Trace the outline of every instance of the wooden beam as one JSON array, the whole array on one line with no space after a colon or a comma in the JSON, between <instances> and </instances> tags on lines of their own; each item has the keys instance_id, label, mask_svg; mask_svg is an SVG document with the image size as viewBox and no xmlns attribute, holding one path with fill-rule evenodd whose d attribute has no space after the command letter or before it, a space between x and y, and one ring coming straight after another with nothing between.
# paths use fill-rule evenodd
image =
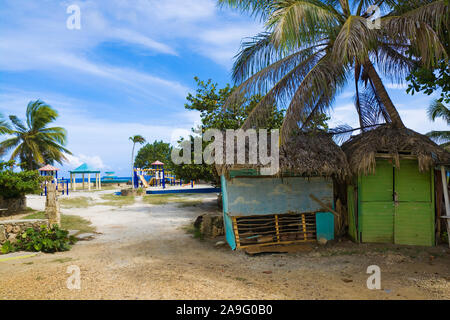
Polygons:
<instances>
[{"instance_id":1,"label":"wooden beam","mask_svg":"<svg viewBox=\"0 0 450 320\"><path fill-rule=\"evenodd\" d=\"M446 174L446 170L444 166L441 166L441 173L443 189L444 196L446 209L446 216L444 217L442 216L440 217L446 219L447 225L447 234L450 235L450 203L449 199L448 190L447 179ZM450 246L450 236L449 237L449 248Z\"/></svg>"},{"instance_id":2,"label":"wooden beam","mask_svg":"<svg viewBox=\"0 0 450 320\"><path fill-rule=\"evenodd\" d=\"M339 213L334 210L327 205L312 194L309 194L310 198L315 201L319 204L324 208L328 210L332 213L337 217L339 218Z\"/></svg>"}]
</instances>

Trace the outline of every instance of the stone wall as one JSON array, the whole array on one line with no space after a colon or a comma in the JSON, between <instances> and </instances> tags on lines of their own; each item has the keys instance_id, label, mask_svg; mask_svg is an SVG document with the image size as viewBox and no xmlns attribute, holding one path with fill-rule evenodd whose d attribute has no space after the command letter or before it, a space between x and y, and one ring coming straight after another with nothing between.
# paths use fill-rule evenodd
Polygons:
<instances>
[{"instance_id":1,"label":"stone wall","mask_svg":"<svg viewBox=\"0 0 450 320\"><path fill-rule=\"evenodd\" d=\"M23 196L19 198L5 199L4 198L0 196L0 209L9 209L5 211L0 211L0 216L8 216L13 214L19 212L26 210L27 206L26 205L26 198L27 197Z\"/></svg>"},{"instance_id":2,"label":"stone wall","mask_svg":"<svg viewBox=\"0 0 450 320\"><path fill-rule=\"evenodd\" d=\"M204 215L199 216L194 223L194 227L198 228L201 234L206 238L214 238L219 236L223 236L225 234L224 229L223 215L202 214Z\"/></svg>"},{"instance_id":3,"label":"stone wall","mask_svg":"<svg viewBox=\"0 0 450 320\"><path fill-rule=\"evenodd\" d=\"M14 242L19 235L29 228L32 228L38 231L42 225L48 226L48 220L44 219L27 219L25 220L8 220L0 221L0 245L4 243L4 242L8 240Z\"/></svg>"}]
</instances>

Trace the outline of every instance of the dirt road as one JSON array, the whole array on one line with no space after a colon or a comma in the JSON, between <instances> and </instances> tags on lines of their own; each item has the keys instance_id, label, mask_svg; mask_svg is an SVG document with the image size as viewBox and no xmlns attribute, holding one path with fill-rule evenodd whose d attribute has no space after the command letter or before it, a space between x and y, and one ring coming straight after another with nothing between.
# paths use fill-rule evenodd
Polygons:
<instances>
[{"instance_id":1,"label":"dirt road","mask_svg":"<svg viewBox=\"0 0 450 320\"><path fill-rule=\"evenodd\" d=\"M216 195L202 195L203 204L195 207L181 207L174 203L163 205L144 204L139 197L135 204L121 208L97 205L84 209L62 209L63 214L74 214L90 219L100 233L94 240L77 243L70 252L43 254L27 259L0 262L0 299L450 299L450 252L446 247L428 248L370 245L357 245L347 241L323 246L313 245L312 250L293 254L268 254L256 256L249 256L242 252L233 252L226 246L215 247L215 243L220 239L200 241L184 231L183 227L192 222L198 214L215 210ZM382 290L369 290L366 285L367 277L366 270L369 265L379 265L382 273ZM69 275L66 268L72 264L81 268L81 290L68 290L66 284ZM42 198L32 197L28 204L35 209L42 209ZM88 194L98 200L100 192Z\"/></svg>"}]
</instances>

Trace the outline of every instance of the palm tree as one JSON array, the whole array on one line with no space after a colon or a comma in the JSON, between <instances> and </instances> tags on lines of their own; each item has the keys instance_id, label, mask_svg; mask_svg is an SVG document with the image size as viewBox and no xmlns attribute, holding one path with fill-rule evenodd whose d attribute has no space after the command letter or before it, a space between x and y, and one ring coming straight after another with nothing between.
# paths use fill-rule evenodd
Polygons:
<instances>
[{"instance_id":1,"label":"palm tree","mask_svg":"<svg viewBox=\"0 0 450 320\"><path fill-rule=\"evenodd\" d=\"M417 62L428 66L447 55L435 31L448 17L448 5L445 0L422 2L410 9L397 12L391 7L395 2L388 0L239 0L218 0L220 4L251 13L264 21L266 31L243 43L233 68L233 80L239 85L229 99L229 103L237 101L242 95L265 94L263 98L244 123L243 130L263 125L270 106L276 101L279 105L289 104L281 131L281 141L285 142L293 131L303 128L316 114L325 113L330 109L335 98L353 75L357 92L355 105L359 116L361 128L365 128L380 120L398 127L405 127L384 85L379 72L391 80L402 82ZM380 28L373 28L370 19L374 16L371 5L381 7ZM361 94L358 85L362 83L365 88ZM301 119L306 119L301 125ZM417 53L412 57L411 52Z\"/></svg>"},{"instance_id":2,"label":"palm tree","mask_svg":"<svg viewBox=\"0 0 450 320\"><path fill-rule=\"evenodd\" d=\"M66 158L63 153L71 154L71 152L63 147L66 143L66 129L59 127L47 127L51 122L55 121L58 116L58 112L42 101L38 100L29 102L26 112L26 125L16 116L12 115L8 116L14 128L8 131L13 137L1 142L0 149L2 152L6 152L14 148L11 156L11 160L19 159L21 164L21 169L34 170L47 163L52 165L55 161L61 164Z\"/></svg>"},{"instance_id":3,"label":"palm tree","mask_svg":"<svg viewBox=\"0 0 450 320\"><path fill-rule=\"evenodd\" d=\"M146 141L145 138L140 135L135 135L129 138L133 143L132 153L131 162L131 170L132 184L132 188L134 188L134 154L136 142L142 145Z\"/></svg>"},{"instance_id":4,"label":"palm tree","mask_svg":"<svg viewBox=\"0 0 450 320\"><path fill-rule=\"evenodd\" d=\"M0 135L2 135L10 133L11 129L10 125L9 124L5 119L3 115L0 112ZM1 149L0 150L0 157L3 156L5 152Z\"/></svg>"},{"instance_id":5,"label":"palm tree","mask_svg":"<svg viewBox=\"0 0 450 320\"><path fill-rule=\"evenodd\" d=\"M3 114L0 113L0 135L6 134L10 133L11 129L10 125L9 124L4 117Z\"/></svg>"},{"instance_id":6,"label":"palm tree","mask_svg":"<svg viewBox=\"0 0 450 320\"><path fill-rule=\"evenodd\" d=\"M448 125L450 125L450 110L442 103L436 100L430 106L428 110L428 115L430 120L434 121L438 118L443 118L443 120L447 122ZM450 149L450 131L432 131L426 134L436 142L441 143L441 146L448 150Z\"/></svg>"}]
</instances>

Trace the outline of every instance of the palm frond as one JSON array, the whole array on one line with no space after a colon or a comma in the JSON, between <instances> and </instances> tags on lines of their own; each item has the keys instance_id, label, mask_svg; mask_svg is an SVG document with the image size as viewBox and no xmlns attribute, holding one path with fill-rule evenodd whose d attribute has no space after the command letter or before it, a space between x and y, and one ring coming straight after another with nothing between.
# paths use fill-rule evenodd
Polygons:
<instances>
[{"instance_id":1,"label":"palm frond","mask_svg":"<svg viewBox=\"0 0 450 320\"><path fill-rule=\"evenodd\" d=\"M235 83L240 83L252 75L267 67L275 61L280 58L280 50L275 49L271 40L273 34L266 32L259 34L253 38L247 39L242 43L240 52L235 56L235 60L232 77Z\"/></svg>"},{"instance_id":2,"label":"palm frond","mask_svg":"<svg viewBox=\"0 0 450 320\"><path fill-rule=\"evenodd\" d=\"M26 132L27 130L27 129L23 123L18 117L14 115L10 115L9 118L13 125L17 130L17 131L22 132Z\"/></svg>"},{"instance_id":3,"label":"palm frond","mask_svg":"<svg viewBox=\"0 0 450 320\"><path fill-rule=\"evenodd\" d=\"M334 29L339 25L339 21L343 19L342 15L336 11L334 7L324 2L317 0L285 0L283 1L278 1L274 3L274 11L267 23L267 27L273 30L273 40L275 45L281 47L294 48L302 45L303 43L316 44L328 35L329 31Z\"/></svg>"},{"instance_id":4,"label":"palm frond","mask_svg":"<svg viewBox=\"0 0 450 320\"><path fill-rule=\"evenodd\" d=\"M242 12L249 13L254 16L259 17L262 19L266 18L270 12L270 6L272 2L271 0L218 0L219 6L224 7L226 6L231 8L240 10Z\"/></svg>"},{"instance_id":5,"label":"palm frond","mask_svg":"<svg viewBox=\"0 0 450 320\"><path fill-rule=\"evenodd\" d=\"M11 128L10 124L9 124L1 113L0 114L0 135L9 133L11 132Z\"/></svg>"},{"instance_id":6,"label":"palm frond","mask_svg":"<svg viewBox=\"0 0 450 320\"><path fill-rule=\"evenodd\" d=\"M337 126L328 130L329 133L333 135L333 140L339 145L343 143L349 139L355 131L359 130L360 129L355 129L350 126L351 125L346 124L342 124L342 125Z\"/></svg>"},{"instance_id":7,"label":"palm frond","mask_svg":"<svg viewBox=\"0 0 450 320\"><path fill-rule=\"evenodd\" d=\"M417 51L422 63L426 66L432 66L440 59L447 56L446 51L437 33L433 28L438 30L442 24L448 23L448 5L443 1L435 1L431 3L407 12L399 16L388 16L381 18L381 28L380 33L385 37L389 38L397 43L402 44L409 43L412 48Z\"/></svg>"},{"instance_id":8,"label":"palm frond","mask_svg":"<svg viewBox=\"0 0 450 320\"><path fill-rule=\"evenodd\" d=\"M267 95L272 98L275 96L280 99L284 98L288 99L293 92L292 86L295 86L295 82L300 80L306 75L309 70L318 60L323 53L323 49L319 50L315 47L311 47L299 51L275 62L250 77L235 89L226 102L225 107L238 103L243 95L251 95L256 94Z\"/></svg>"},{"instance_id":9,"label":"palm frond","mask_svg":"<svg viewBox=\"0 0 450 320\"><path fill-rule=\"evenodd\" d=\"M450 142L450 131L432 131L426 134L426 135L438 143L445 143Z\"/></svg>"},{"instance_id":10,"label":"palm frond","mask_svg":"<svg viewBox=\"0 0 450 320\"><path fill-rule=\"evenodd\" d=\"M302 81L321 58L320 55L320 51L314 55L307 56L307 59L296 65L293 69L286 73L284 75L263 97L259 103L254 108L244 123L242 127L244 130L249 128L258 127L264 124L264 120L277 100L282 101L290 101L297 89L298 83ZM245 82L242 86L248 85L250 83ZM239 95L239 88L235 90Z\"/></svg>"},{"instance_id":11,"label":"palm frond","mask_svg":"<svg viewBox=\"0 0 450 320\"><path fill-rule=\"evenodd\" d=\"M365 62L368 58L369 52L375 45L377 38L377 33L368 27L366 19L356 16L350 16L340 30L340 31L333 44L333 54L334 58L343 63L353 63L355 60L361 63Z\"/></svg>"},{"instance_id":12,"label":"palm frond","mask_svg":"<svg viewBox=\"0 0 450 320\"><path fill-rule=\"evenodd\" d=\"M428 109L427 113L430 120L435 121L437 117L438 118L443 118L450 126L450 111L443 103L436 100L435 99Z\"/></svg>"},{"instance_id":13,"label":"palm frond","mask_svg":"<svg viewBox=\"0 0 450 320\"><path fill-rule=\"evenodd\" d=\"M303 79L294 95L288 108L286 114L281 130L281 144L285 143L290 137L295 132L299 129L299 121L311 112L316 107L319 100L321 104L320 109L323 111L331 107L333 101L336 95L342 88L345 84L347 80L347 75L349 71L346 66L334 62L330 55L324 55L316 64Z\"/></svg>"}]
</instances>

